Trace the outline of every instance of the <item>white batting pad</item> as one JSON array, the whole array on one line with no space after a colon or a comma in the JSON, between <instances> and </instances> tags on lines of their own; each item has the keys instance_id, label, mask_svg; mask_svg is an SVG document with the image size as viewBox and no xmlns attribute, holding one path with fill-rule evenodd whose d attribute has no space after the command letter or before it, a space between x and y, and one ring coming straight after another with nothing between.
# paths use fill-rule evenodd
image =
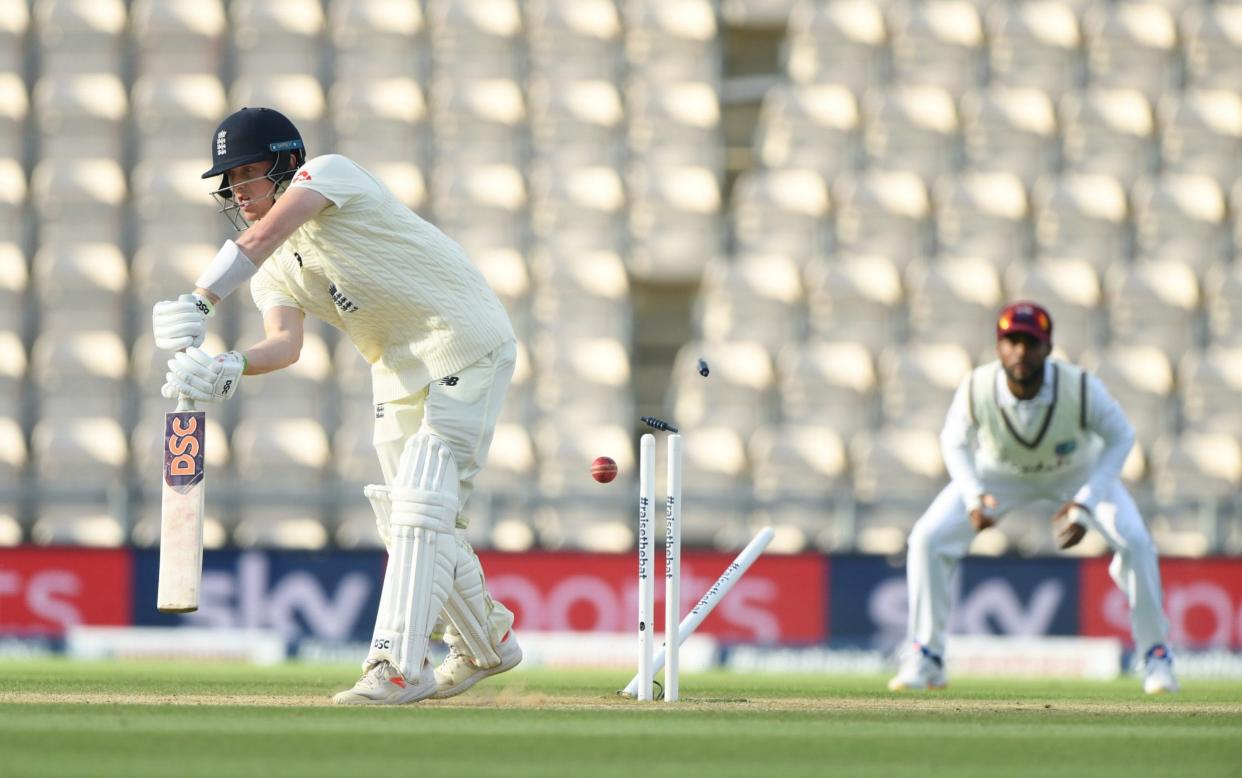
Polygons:
<instances>
[{"instance_id":1,"label":"white batting pad","mask_svg":"<svg viewBox=\"0 0 1242 778\"><path fill-rule=\"evenodd\" d=\"M501 660L494 645L508 630L512 623L512 615L505 611L507 618L500 624L494 625L496 610L487 590L481 565L469 543L463 539L458 539L456 572L453 590L446 604L446 612L470 655L479 667L490 668L500 664Z\"/></svg>"},{"instance_id":2,"label":"white batting pad","mask_svg":"<svg viewBox=\"0 0 1242 778\"><path fill-rule=\"evenodd\" d=\"M380 659L393 663L407 679L418 677L425 659L432 628L453 587L457 553L454 530L459 504L458 472L450 451L442 440L421 432L406 443L391 491L391 544L372 644L364 667Z\"/></svg>"}]
</instances>

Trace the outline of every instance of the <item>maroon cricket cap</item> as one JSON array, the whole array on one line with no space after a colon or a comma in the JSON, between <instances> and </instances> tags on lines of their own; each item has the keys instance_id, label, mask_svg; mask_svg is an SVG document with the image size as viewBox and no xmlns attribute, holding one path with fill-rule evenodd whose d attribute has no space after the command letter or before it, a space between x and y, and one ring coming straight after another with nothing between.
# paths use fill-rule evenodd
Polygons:
<instances>
[{"instance_id":1,"label":"maroon cricket cap","mask_svg":"<svg viewBox=\"0 0 1242 778\"><path fill-rule=\"evenodd\" d=\"M1001 311L997 321L997 340L1001 339L1008 335L1019 333L1027 334L1046 344L1051 343L1052 327L1051 317L1043 307L1031 301L1017 301L1008 305Z\"/></svg>"}]
</instances>

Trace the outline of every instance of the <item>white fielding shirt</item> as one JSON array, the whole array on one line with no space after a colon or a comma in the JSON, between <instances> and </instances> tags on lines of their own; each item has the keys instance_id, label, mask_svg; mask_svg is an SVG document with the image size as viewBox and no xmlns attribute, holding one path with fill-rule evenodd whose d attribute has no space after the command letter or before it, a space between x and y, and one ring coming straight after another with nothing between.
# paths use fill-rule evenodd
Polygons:
<instances>
[{"instance_id":1,"label":"white fielding shirt","mask_svg":"<svg viewBox=\"0 0 1242 778\"><path fill-rule=\"evenodd\" d=\"M372 366L374 402L389 402L418 393L431 382L459 371L516 337L504 307L460 245L406 207L377 178L345 156L329 154L313 158L298 170L289 188L308 188L326 197L331 204L297 230L261 267L250 283L253 300L262 313L275 306L295 307L343 331Z\"/></svg>"},{"instance_id":2,"label":"white fielding shirt","mask_svg":"<svg viewBox=\"0 0 1242 778\"><path fill-rule=\"evenodd\" d=\"M1023 479L1048 483L1052 488L1068 486L1073 493L1072 501L1082 504L1094 512L1096 505L1119 477L1134 442L1134 431L1123 411L1098 378L1087 374L1086 428L1102 443L1086 476L1079 470L1049 476L1042 474L1027 476L980 466L976 458L978 429L972 418L969 406L969 374L959 387L950 406L940 438L942 454L948 473L970 509L977 506L978 496L989 491L988 485L1012 479ZM1053 401L1052 361L1045 362L1044 381L1036 396L1027 400L1020 400L1010 391L1003 370L996 370L996 401L1012 419L1015 426L1026 438L1034 437ZM1076 479L1074 484L1055 483L1066 478ZM1078 413L1078 408L1061 411Z\"/></svg>"}]
</instances>

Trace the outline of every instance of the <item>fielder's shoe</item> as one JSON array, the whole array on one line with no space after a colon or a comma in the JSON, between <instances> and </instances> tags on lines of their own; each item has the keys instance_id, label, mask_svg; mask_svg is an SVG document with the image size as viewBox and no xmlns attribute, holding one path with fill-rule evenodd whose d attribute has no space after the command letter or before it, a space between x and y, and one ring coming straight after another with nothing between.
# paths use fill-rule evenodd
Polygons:
<instances>
[{"instance_id":1,"label":"fielder's shoe","mask_svg":"<svg viewBox=\"0 0 1242 778\"><path fill-rule=\"evenodd\" d=\"M461 694L483 679L510 670L521 662L523 655L512 630L509 630L495 649L501 660L499 664L489 668L478 667L474 661L455 646L451 646L447 656L435 671L437 687L433 698L442 699Z\"/></svg>"},{"instance_id":2,"label":"fielder's shoe","mask_svg":"<svg viewBox=\"0 0 1242 778\"><path fill-rule=\"evenodd\" d=\"M944 689L948 684L942 658L933 653L919 643L914 643L910 647L904 659L899 673L888 682L889 691L926 690Z\"/></svg>"},{"instance_id":3,"label":"fielder's shoe","mask_svg":"<svg viewBox=\"0 0 1242 778\"><path fill-rule=\"evenodd\" d=\"M1143 686L1145 693L1150 694L1176 693L1180 688L1173 671L1173 663L1171 654L1164 644L1156 644L1149 649L1145 656L1144 663L1144 679Z\"/></svg>"},{"instance_id":4,"label":"fielder's shoe","mask_svg":"<svg viewBox=\"0 0 1242 778\"><path fill-rule=\"evenodd\" d=\"M334 703L344 705L394 705L414 702L432 697L436 690L436 682L433 667L425 660L418 681L411 681L403 677L396 667L386 661L376 661L369 666L352 689L340 692L333 697Z\"/></svg>"}]
</instances>

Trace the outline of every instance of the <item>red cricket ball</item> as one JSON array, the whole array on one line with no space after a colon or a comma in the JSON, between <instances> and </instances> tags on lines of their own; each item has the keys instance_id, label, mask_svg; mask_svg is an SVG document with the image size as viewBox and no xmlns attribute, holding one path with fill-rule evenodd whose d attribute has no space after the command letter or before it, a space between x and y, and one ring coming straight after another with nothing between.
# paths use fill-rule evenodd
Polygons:
<instances>
[{"instance_id":1,"label":"red cricket ball","mask_svg":"<svg viewBox=\"0 0 1242 778\"><path fill-rule=\"evenodd\" d=\"M591 467L591 475L597 482L604 483L608 483L614 480L618 473L618 467L616 462L612 458L605 456L600 456L593 461Z\"/></svg>"}]
</instances>

